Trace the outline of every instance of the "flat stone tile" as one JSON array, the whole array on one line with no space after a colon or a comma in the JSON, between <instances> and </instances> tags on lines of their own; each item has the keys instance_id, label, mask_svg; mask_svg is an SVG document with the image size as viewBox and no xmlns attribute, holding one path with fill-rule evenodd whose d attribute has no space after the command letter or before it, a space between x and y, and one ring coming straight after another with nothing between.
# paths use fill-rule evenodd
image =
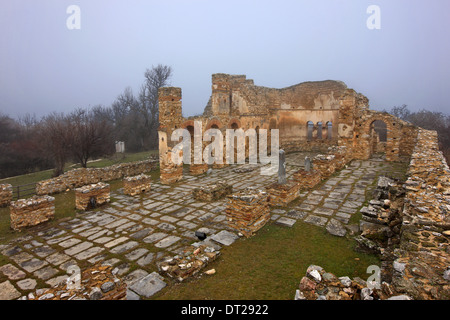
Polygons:
<instances>
[{"instance_id":1,"label":"flat stone tile","mask_svg":"<svg viewBox=\"0 0 450 320\"><path fill-rule=\"evenodd\" d=\"M9 281L5 281L5 282L0 283L0 300L13 300L18 298L22 295L21 294Z\"/></svg>"},{"instance_id":2,"label":"flat stone tile","mask_svg":"<svg viewBox=\"0 0 450 320\"><path fill-rule=\"evenodd\" d=\"M43 280L47 280L49 279L59 272L58 270L50 266L46 266L46 267L40 269L32 273L35 275L35 276Z\"/></svg>"},{"instance_id":3,"label":"flat stone tile","mask_svg":"<svg viewBox=\"0 0 450 320\"><path fill-rule=\"evenodd\" d=\"M98 247L92 247L74 256L75 259L80 260L85 260L90 258L98 254L104 250L104 248Z\"/></svg>"},{"instance_id":4,"label":"flat stone tile","mask_svg":"<svg viewBox=\"0 0 450 320\"><path fill-rule=\"evenodd\" d=\"M119 238L118 238L110 242L109 242L106 244L105 245L106 248L111 248L115 246L128 240L130 239L127 237L121 237Z\"/></svg>"},{"instance_id":5,"label":"flat stone tile","mask_svg":"<svg viewBox=\"0 0 450 320\"><path fill-rule=\"evenodd\" d=\"M36 248L33 250L32 251L38 256L42 258L44 258L49 255L55 252L55 249L52 248L48 246L43 246Z\"/></svg>"},{"instance_id":6,"label":"flat stone tile","mask_svg":"<svg viewBox=\"0 0 450 320\"><path fill-rule=\"evenodd\" d=\"M160 232L156 232L158 233L154 233L147 237L142 240L146 243L152 243L160 240L168 235L168 234Z\"/></svg>"},{"instance_id":7,"label":"flat stone tile","mask_svg":"<svg viewBox=\"0 0 450 320\"><path fill-rule=\"evenodd\" d=\"M324 217L321 217L313 215L310 215L306 217L304 221L311 224L318 226L323 226L327 223L328 219Z\"/></svg>"},{"instance_id":8,"label":"flat stone tile","mask_svg":"<svg viewBox=\"0 0 450 320\"><path fill-rule=\"evenodd\" d=\"M331 216L333 214L333 210L331 209L329 209L320 207L316 209L312 212L315 214L323 215L327 216Z\"/></svg>"},{"instance_id":9,"label":"flat stone tile","mask_svg":"<svg viewBox=\"0 0 450 320\"><path fill-rule=\"evenodd\" d=\"M71 259L71 257L62 253L58 252L55 253L51 255L46 258L46 261L52 264L57 266Z\"/></svg>"},{"instance_id":10,"label":"flat stone tile","mask_svg":"<svg viewBox=\"0 0 450 320\"><path fill-rule=\"evenodd\" d=\"M176 225L177 225L184 228L189 229L193 229L197 227L197 224L187 221L183 220L181 220L176 223Z\"/></svg>"},{"instance_id":11,"label":"flat stone tile","mask_svg":"<svg viewBox=\"0 0 450 320\"><path fill-rule=\"evenodd\" d=\"M223 230L209 238L220 244L228 246L238 239L238 236L235 234L225 230Z\"/></svg>"},{"instance_id":12,"label":"flat stone tile","mask_svg":"<svg viewBox=\"0 0 450 320\"><path fill-rule=\"evenodd\" d=\"M143 267L147 266L148 265L153 262L154 257L154 253L149 253L141 257L137 262L137 264Z\"/></svg>"},{"instance_id":13,"label":"flat stone tile","mask_svg":"<svg viewBox=\"0 0 450 320\"><path fill-rule=\"evenodd\" d=\"M29 290L33 290L36 288L37 282L36 280L29 278L19 281L16 283L18 287L22 290L26 290L25 291Z\"/></svg>"},{"instance_id":14,"label":"flat stone tile","mask_svg":"<svg viewBox=\"0 0 450 320\"><path fill-rule=\"evenodd\" d=\"M10 280L19 280L25 278L26 274L22 271L13 265L12 264L8 264L0 267L0 272L4 274Z\"/></svg>"},{"instance_id":15,"label":"flat stone tile","mask_svg":"<svg viewBox=\"0 0 450 320\"><path fill-rule=\"evenodd\" d=\"M152 296L156 293L163 289L166 285L163 278L158 273L154 272L136 281L128 287L128 289L138 295L143 297L148 298Z\"/></svg>"},{"instance_id":16,"label":"flat stone tile","mask_svg":"<svg viewBox=\"0 0 450 320\"><path fill-rule=\"evenodd\" d=\"M137 239L141 239L145 237L149 234L155 230L152 228L145 228L143 229L138 231L130 235L130 238Z\"/></svg>"},{"instance_id":17,"label":"flat stone tile","mask_svg":"<svg viewBox=\"0 0 450 320\"><path fill-rule=\"evenodd\" d=\"M48 263L48 262L34 258L34 259L20 263L19 265L25 270L30 273L31 273L49 264Z\"/></svg>"},{"instance_id":18,"label":"flat stone tile","mask_svg":"<svg viewBox=\"0 0 450 320\"><path fill-rule=\"evenodd\" d=\"M297 220L284 217L281 217L275 221L276 224L288 227L292 227L297 221Z\"/></svg>"},{"instance_id":19,"label":"flat stone tile","mask_svg":"<svg viewBox=\"0 0 450 320\"><path fill-rule=\"evenodd\" d=\"M147 253L148 253L148 250L144 248L139 248L125 255L125 257L129 260L135 261L136 260L140 258Z\"/></svg>"},{"instance_id":20,"label":"flat stone tile","mask_svg":"<svg viewBox=\"0 0 450 320\"><path fill-rule=\"evenodd\" d=\"M117 246L111 249L110 252L114 254L122 254L125 252L126 252L139 245L139 243L135 241L130 241L123 244Z\"/></svg>"},{"instance_id":21,"label":"flat stone tile","mask_svg":"<svg viewBox=\"0 0 450 320\"><path fill-rule=\"evenodd\" d=\"M68 248L77 244L81 242L82 242L82 240L75 238L71 238L67 240L59 243L58 245L64 248Z\"/></svg>"},{"instance_id":22,"label":"flat stone tile","mask_svg":"<svg viewBox=\"0 0 450 320\"><path fill-rule=\"evenodd\" d=\"M155 247L162 248L166 248L170 246L181 239L180 237L174 236L169 236L161 240L155 244Z\"/></svg>"},{"instance_id":23,"label":"flat stone tile","mask_svg":"<svg viewBox=\"0 0 450 320\"><path fill-rule=\"evenodd\" d=\"M76 255L77 254L84 250L85 250L93 246L93 243L89 242L83 242L70 248L65 250L64 253L70 256Z\"/></svg>"}]
</instances>

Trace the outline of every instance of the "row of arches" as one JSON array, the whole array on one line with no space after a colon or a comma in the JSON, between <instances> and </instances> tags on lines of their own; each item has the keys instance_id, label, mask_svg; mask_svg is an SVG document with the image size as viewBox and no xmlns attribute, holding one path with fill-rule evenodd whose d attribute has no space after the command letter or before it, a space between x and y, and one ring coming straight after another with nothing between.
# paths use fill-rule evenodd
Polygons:
<instances>
[{"instance_id":1,"label":"row of arches","mask_svg":"<svg viewBox=\"0 0 450 320\"><path fill-rule=\"evenodd\" d=\"M308 121L306 127L307 131L306 135L308 141L315 139L313 138L320 139L333 139L332 121L328 121L324 124L321 120L315 124L311 121ZM314 132L316 133L314 136Z\"/></svg>"}]
</instances>

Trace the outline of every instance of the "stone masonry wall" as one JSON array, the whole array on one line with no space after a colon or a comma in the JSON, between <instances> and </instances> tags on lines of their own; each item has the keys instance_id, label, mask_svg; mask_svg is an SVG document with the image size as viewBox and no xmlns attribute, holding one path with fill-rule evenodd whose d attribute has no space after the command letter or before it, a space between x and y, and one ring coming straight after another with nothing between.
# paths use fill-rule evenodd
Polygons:
<instances>
[{"instance_id":1,"label":"stone masonry wall","mask_svg":"<svg viewBox=\"0 0 450 320\"><path fill-rule=\"evenodd\" d=\"M41 181L36 184L36 193L40 195L57 193L89 184L94 184L103 181L107 181L119 179L127 176L131 176L147 172L154 170L157 166L158 160L149 159L149 160L127 163L118 164L102 168L82 168L71 170L55 178Z\"/></svg>"},{"instance_id":2,"label":"stone masonry wall","mask_svg":"<svg viewBox=\"0 0 450 320\"><path fill-rule=\"evenodd\" d=\"M15 201L11 202L10 209L11 226L14 230L19 231L27 227L37 225L47 221L53 218L55 213L55 198L50 196L45 195L43 196L34 196L28 199L22 199Z\"/></svg>"},{"instance_id":3,"label":"stone masonry wall","mask_svg":"<svg viewBox=\"0 0 450 320\"><path fill-rule=\"evenodd\" d=\"M12 185L10 184L0 184L0 207L7 206L9 205L12 200L13 196L13 192Z\"/></svg>"},{"instance_id":4,"label":"stone masonry wall","mask_svg":"<svg viewBox=\"0 0 450 320\"><path fill-rule=\"evenodd\" d=\"M441 151L438 150L437 132L420 129L418 133L417 140L411 159L408 171L409 178L406 182L406 193L400 244L399 257L393 264L394 272L392 281L396 290L409 295L415 299L433 299L446 300L450 299L450 171Z\"/></svg>"}]
</instances>

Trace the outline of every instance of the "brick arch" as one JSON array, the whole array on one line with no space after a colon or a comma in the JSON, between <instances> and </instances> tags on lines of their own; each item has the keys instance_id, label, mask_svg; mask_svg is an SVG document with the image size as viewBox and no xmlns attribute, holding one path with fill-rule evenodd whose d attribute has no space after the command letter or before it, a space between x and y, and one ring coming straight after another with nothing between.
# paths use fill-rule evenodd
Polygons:
<instances>
[{"instance_id":1,"label":"brick arch","mask_svg":"<svg viewBox=\"0 0 450 320\"><path fill-rule=\"evenodd\" d=\"M189 126L195 127L194 126L194 120L188 120L184 122L181 126L181 128L185 129Z\"/></svg>"},{"instance_id":2,"label":"brick arch","mask_svg":"<svg viewBox=\"0 0 450 320\"><path fill-rule=\"evenodd\" d=\"M216 125L218 129L221 129L223 125L222 124L220 120L218 119L211 119L208 123L205 129L206 130L210 129L213 125Z\"/></svg>"},{"instance_id":3,"label":"brick arch","mask_svg":"<svg viewBox=\"0 0 450 320\"><path fill-rule=\"evenodd\" d=\"M367 158L371 156L372 152L370 145L371 133L372 124L376 121L382 121L386 126L386 132L387 138L385 152L386 156L386 160L391 161L397 161L399 156L399 149L401 133L401 125L398 120L394 117L388 114L374 114L364 121L361 125L359 132L362 136L356 137L357 143L362 143L357 141L360 139L367 140L365 143L366 151L365 149L366 156L363 158Z\"/></svg>"},{"instance_id":4,"label":"brick arch","mask_svg":"<svg viewBox=\"0 0 450 320\"><path fill-rule=\"evenodd\" d=\"M241 128L241 124L240 120L236 118L232 118L229 122L228 124L228 128L232 128L232 125L235 124L239 127L237 128Z\"/></svg>"}]
</instances>

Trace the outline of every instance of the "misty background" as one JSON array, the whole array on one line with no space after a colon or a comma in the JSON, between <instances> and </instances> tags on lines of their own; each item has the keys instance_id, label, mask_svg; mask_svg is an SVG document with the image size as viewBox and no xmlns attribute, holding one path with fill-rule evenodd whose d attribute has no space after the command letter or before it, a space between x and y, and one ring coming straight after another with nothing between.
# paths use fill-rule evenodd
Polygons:
<instances>
[{"instance_id":1,"label":"misty background","mask_svg":"<svg viewBox=\"0 0 450 320\"><path fill-rule=\"evenodd\" d=\"M449 12L450 2L437 0L425 1L408 0L384 1L345 0L293 1L219 1L195 0L145 1L141 0L115 1L16 0L0 2L0 112L17 118L31 112L39 117L54 111L65 112L97 105L110 106L127 86L136 94L143 82L146 69L161 64L169 66L174 70L169 84L183 89L183 116L202 113L211 93L211 73L245 74L258 85L277 88L282 88L306 81L325 80L340 80L368 97L371 109L380 110L406 104L411 111L426 109L447 113L449 109L447 99L447 90L450 86L450 38L447 34L450 29ZM69 30L65 24L69 16L65 10L71 5L78 5L81 10L81 30ZM365 11L373 3L381 8L381 30L369 30L365 23L370 15Z\"/></svg>"}]
</instances>

